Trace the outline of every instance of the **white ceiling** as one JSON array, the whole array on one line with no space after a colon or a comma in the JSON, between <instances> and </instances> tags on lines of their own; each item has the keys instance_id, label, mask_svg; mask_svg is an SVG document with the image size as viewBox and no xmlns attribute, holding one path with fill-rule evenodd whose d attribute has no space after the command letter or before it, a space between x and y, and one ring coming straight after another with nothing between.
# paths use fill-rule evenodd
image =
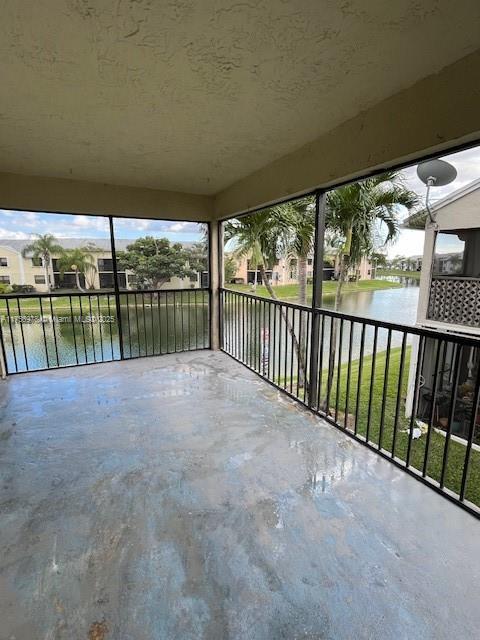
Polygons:
<instances>
[{"instance_id":1,"label":"white ceiling","mask_svg":"<svg viewBox=\"0 0 480 640\"><path fill-rule=\"evenodd\" d=\"M249 0L245 2L178 0L51 0L47 3L24 0L3 0L0 27L0 171L60 177L209 194L214 193L329 130L363 110L480 47L480 3L474 0L296 0Z\"/></svg>"}]
</instances>

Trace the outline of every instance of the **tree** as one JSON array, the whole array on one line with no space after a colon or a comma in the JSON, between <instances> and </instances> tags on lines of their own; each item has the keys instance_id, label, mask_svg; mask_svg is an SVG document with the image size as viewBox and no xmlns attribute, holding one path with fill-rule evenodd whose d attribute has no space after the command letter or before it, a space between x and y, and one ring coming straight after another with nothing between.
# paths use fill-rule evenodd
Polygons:
<instances>
[{"instance_id":1,"label":"tree","mask_svg":"<svg viewBox=\"0 0 480 640\"><path fill-rule=\"evenodd\" d=\"M401 173L390 171L383 174L358 182L345 185L328 193L326 200L326 226L343 238L343 245L340 251L339 275L334 308L338 310L341 298L342 287L347 278L350 267L358 265L362 257L371 255L373 251L375 232L379 224L386 228L384 245L394 240L398 233L398 223L397 212L400 205L410 209L418 202L418 196L404 185ZM328 387L326 397L329 397L333 380L336 346L336 323L333 323L330 341ZM329 412L329 407L325 407L325 411Z\"/></svg>"},{"instance_id":2,"label":"tree","mask_svg":"<svg viewBox=\"0 0 480 640\"><path fill-rule=\"evenodd\" d=\"M373 262L375 267L386 268L387 264L387 258L385 254L380 252L373 252L371 256L372 262Z\"/></svg>"},{"instance_id":3,"label":"tree","mask_svg":"<svg viewBox=\"0 0 480 640\"><path fill-rule=\"evenodd\" d=\"M94 258L91 252L91 247L82 247L63 251L58 261L58 266L61 278L63 278L66 272L73 272L75 275L76 285L80 292L84 290L81 284L80 275L83 275L89 288L93 288L93 279L89 280L97 270L94 262Z\"/></svg>"},{"instance_id":4,"label":"tree","mask_svg":"<svg viewBox=\"0 0 480 640\"><path fill-rule=\"evenodd\" d=\"M208 272L208 239L201 240L203 241L193 243L187 250L189 254L188 259L188 266L196 273Z\"/></svg>"},{"instance_id":5,"label":"tree","mask_svg":"<svg viewBox=\"0 0 480 640\"><path fill-rule=\"evenodd\" d=\"M25 257L30 256L34 259L42 261L42 265L44 270L45 282L48 292L51 292L50 281L50 274L49 270L53 254L61 254L63 251L62 245L58 244L54 235L50 234L36 234L36 239L24 247L22 251L22 256Z\"/></svg>"},{"instance_id":6,"label":"tree","mask_svg":"<svg viewBox=\"0 0 480 640\"><path fill-rule=\"evenodd\" d=\"M339 276L334 308L338 310L343 285L347 278L349 268L358 265L362 257L372 255L376 227L378 222L386 228L385 245L395 239L398 233L398 225L397 212L400 205L411 209L418 201L417 195L404 186L400 172L390 171L383 174L341 187L328 193L326 200L326 226L340 234L344 240L340 255Z\"/></svg>"},{"instance_id":7,"label":"tree","mask_svg":"<svg viewBox=\"0 0 480 640\"><path fill-rule=\"evenodd\" d=\"M224 279L225 283L230 283L235 278L237 271L237 262L233 255L226 254L224 258Z\"/></svg>"},{"instance_id":8,"label":"tree","mask_svg":"<svg viewBox=\"0 0 480 640\"><path fill-rule=\"evenodd\" d=\"M224 233L225 243L233 239L235 243L234 256L238 258L248 258L255 271L259 271L263 283L272 299L278 300L271 283L266 274L266 265L272 265L278 263L278 253L280 246L280 238L285 237L288 224L288 218L280 208L272 208L263 210L235 220L229 221L225 224ZM292 325L284 307L280 305L280 312L292 340L293 347L297 355L299 370L299 384L303 384L305 380L306 367L304 355L299 343Z\"/></svg>"},{"instance_id":9,"label":"tree","mask_svg":"<svg viewBox=\"0 0 480 640\"><path fill-rule=\"evenodd\" d=\"M298 268L297 275L299 286L298 300L300 305L307 305L307 272L308 256L312 253L315 233L315 208L311 198L302 198L291 202L275 206L271 208L272 215L278 219L283 219L281 242L284 246L287 257L296 259Z\"/></svg>"},{"instance_id":10,"label":"tree","mask_svg":"<svg viewBox=\"0 0 480 640\"><path fill-rule=\"evenodd\" d=\"M193 279L202 268L197 253L184 248L182 244L178 243L171 244L169 240L165 238L158 239L151 236L139 238L127 246L125 251L117 253L118 264L122 268L132 272L135 285L140 288L147 288L158 289L173 277L185 278L189 277Z\"/></svg>"}]
</instances>

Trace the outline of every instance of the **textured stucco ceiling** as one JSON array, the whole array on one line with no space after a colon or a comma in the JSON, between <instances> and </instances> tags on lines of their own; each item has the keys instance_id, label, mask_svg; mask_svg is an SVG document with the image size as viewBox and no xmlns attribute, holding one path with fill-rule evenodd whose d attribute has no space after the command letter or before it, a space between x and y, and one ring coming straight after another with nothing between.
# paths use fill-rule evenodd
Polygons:
<instances>
[{"instance_id":1,"label":"textured stucco ceiling","mask_svg":"<svg viewBox=\"0 0 480 640\"><path fill-rule=\"evenodd\" d=\"M205 0L52 0L45 2L4 0L0 25L0 171L59 177L208 194L216 192L347 120L361 111L475 50L479 45L480 4L475 0L299 0L295 1L251 0L244 2Z\"/></svg>"}]
</instances>

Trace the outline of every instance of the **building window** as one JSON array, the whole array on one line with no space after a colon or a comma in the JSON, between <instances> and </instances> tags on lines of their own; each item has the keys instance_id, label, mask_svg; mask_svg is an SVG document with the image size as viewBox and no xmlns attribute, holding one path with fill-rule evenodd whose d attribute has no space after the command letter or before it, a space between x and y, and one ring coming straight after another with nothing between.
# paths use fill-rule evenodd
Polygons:
<instances>
[{"instance_id":1,"label":"building window","mask_svg":"<svg viewBox=\"0 0 480 640\"><path fill-rule=\"evenodd\" d=\"M108 271L109 272L113 271L113 259L109 258L100 258L97 260L98 264L98 269L101 273L102 272Z\"/></svg>"},{"instance_id":2,"label":"building window","mask_svg":"<svg viewBox=\"0 0 480 640\"><path fill-rule=\"evenodd\" d=\"M468 240L474 240L473 235L470 239L469 229L465 231L452 231L438 232L436 238L432 269L433 276L458 276L475 275L475 268L470 272L468 268L467 249L466 245ZM474 242L471 242L472 246L474 248Z\"/></svg>"},{"instance_id":3,"label":"building window","mask_svg":"<svg viewBox=\"0 0 480 640\"><path fill-rule=\"evenodd\" d=\"M39 267L43 266L43 262L41 257L35 257L31 259L32 261L32 266L35 267Z\"/></svg>"},{"instance_id":4,"label":"building window","mask_svg":"<svg viewBox=\"0 0 480 640\"><path fill-rule=\"evenodd\" d=\"M45 284L45 276L41 275L36 275L35 274L34 279L35 284Z\"/></svg>"},{"instance_id":5,"label":"building window","mask_svg":"<svg viewBox=\"0 0 480 640\"><path fill-rule=\"evenodd\" d=\"M9 276L4 275L0 276L0 283L5 284L10 284L10 276Z\"/></svg>"},{"instance_id":6,"label":"building window","mask_svg":"<svg viewBox=\"0 0 480 640\"><path fill-rule=\"evenodd\" d=\"M6 257L0 257L0 266L3 267L7 267L8 265L8 261Z\"/></svg>"},{"instance_id":7,"label":"building window","mask_svg":"<svg viewBox=\"0 0 480 640\"><path fill-rule=\"evenodd\" d=\"M309 258L307 261L307 262L310 267L313 263L313 259Z\"/></svg>"}]
</instances>

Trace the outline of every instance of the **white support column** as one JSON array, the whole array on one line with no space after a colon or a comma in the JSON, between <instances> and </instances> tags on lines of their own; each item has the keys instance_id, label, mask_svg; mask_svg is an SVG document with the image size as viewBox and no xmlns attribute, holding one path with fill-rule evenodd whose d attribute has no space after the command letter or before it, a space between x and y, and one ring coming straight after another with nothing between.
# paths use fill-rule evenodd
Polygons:
<instances>
[{"instance_id":1,"label":"white support column","mask_svg":"<svg viewBox=\"0 0 480 640\"><path fill-rule=\"evenodd\" d=\"M424 248L423 255L419 291L419 301L417 311L417 324L423 323L427 318L432 274L436 235L437 227L436 223L432 225L427 223L425 230Z\"/></svg>"},{"instance_id":2,"label":"white support column","mask_svg":"<svg viewBox=\"0 0 480 640\"><path fill-rule=\"evenodd\" d=\"M425 229L424 249L423 253L419 292L419 300L417 310L416 324L421 326L427 318L435 246L436 232L438 228L436 224L431 224L427 221ZM410 419L413 409L413 405L415 390L415 379L418 359L419 343L419 336L413 336L412 341L408 383L405 410L406 417Z\"/></svg>"},{"instance_id":3,"label":"white support column","mask_svg":"<svg viewBox=\"0 0 480 640\"><path fill-rule=\"evenodd\" d=\"M212 350L218 350L221 346L220 323L220 296L219 287L223 287L223 227L221 222L217 221L213 221L209 225L210 234L209 235L210 247L209 251L210 257L210 284L211 294L210 299L211 303L210 310L210 345Z\"/></svg>"}]
</instances>

